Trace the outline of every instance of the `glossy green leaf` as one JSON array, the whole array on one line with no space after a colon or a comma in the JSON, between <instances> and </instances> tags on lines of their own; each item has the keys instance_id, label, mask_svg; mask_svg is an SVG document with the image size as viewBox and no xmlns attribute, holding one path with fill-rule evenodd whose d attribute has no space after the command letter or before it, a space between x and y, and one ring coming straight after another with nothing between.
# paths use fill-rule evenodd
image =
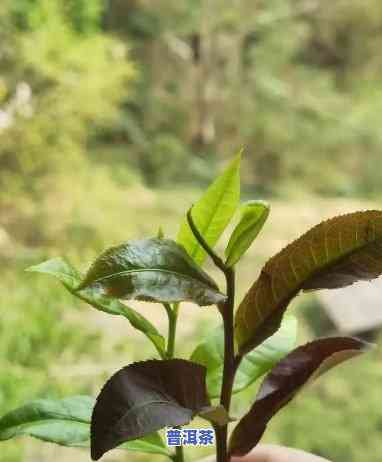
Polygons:
<instances>
[{"instance_id":1,"label":"glossy green leaf","mask_svg":"<svg viewBox=\"0 0 382 462\"><path fill-rule=\"evenodd\" d=\"M165 427L179 426L189 423L193 417L210 405L207 394L205 379L205 368L192 362L180 359L152 360L134 363L120 370L111 377L104 386L99 395L92 415L91 430L91 455L93 460L98 460L103 454L124 442L136 439Z\"/></svg>"},{"instance_id":2,"label":"glossy green leaf","mask_svg":"<svg viewBox=\"0 0 382 462\"><path fill-rule=\"evenodd\" d=\"M63 284L69 292L97 309L111 314L124 316L134 328L142 332L151 340L161 357L165 357L165 340L152 323L151 323L138 312L122 303L118 299L102 295L97 289L89 288L80 291L76 290L81 282L81 275L70 263L60 258L55 258L31 267L26 271L48 274L53 276L63 283Z\"/></svg>"},{"instance_id":3,"label":"glossy green leaf","mask_svg":"<svg viewBox=\"0 0 382 462\"><path fill-rule=\"evenodd\" d=\"M33 401L17 409L10 412L0 419L0 440L5 440L24 435L32 436L44 440L67 446L83 446L89 439L89 425L92 409L94 405L94 399L86 396L76 396L59 400L39 400Z\"/></svg>"},{"instance_id":4,"label":"glossy green leaf","mask_svg":"<svg viewBox=\"0 0 382 462\"><path fill-rule=\"evenodd\" d=\"M369 349L370 345L358 339L347 337L332 337L319 339L295 349L277 364L266 377L260 388L255 401L248 413L240 420L230 437L229 450L230 455L243 456L256 446L266 429L268 422L303 389L305 385L320 375L341 363Z\"/></svg>"},{"instance_id":5,"label":"glossy green leaf","mask_svg":"<svg viewBox=\"0 0 382 462\"><path fill-rule=\"evenodd\" d=\"M51 275L55 277L70 291L75 290L78 286L81 280L81 275L70 263L65 260L61 258L55 258L43 262L37 265L32 266L26 269L26 271L31 272L36 272Z\"/></svg>"},{"instance_id":6,"label":"glossy green leaf","mask_svg":"<svg viewBox=\"0 0 382 462\"><path fill-rule=\"evenodd\" d=\"M382 211L371 211L357 212L332 218L314 227L269 260L263 268L259 277L252 286L237 310L235 321L235 335L239 348L239 353L243 355L261 343L278 329L283 315L289 303L301 290L326 289L344 287L360 280L370 280L382 275Z\"/></svg>"},{"instance_id":7,"label":"glossy green leaf","mask_svg":"<svg viewBox=\"0 0 382 462\"><path fill-rule=\"evenodd\" d=\"M225 296L219 292L217 285L200 267L196 265L183 248L172 240L155 238L153 239L135 240L127 242L107 250L99 256L90 268L79 288L80 290L88 287L97 288L102 294L119 298L140 300L164 303L175 303L183 301L191 301L201 306L221 303L225 300Z\"/></svg>"},{"instance_id":8,"label":"glossy green leaf","mask_svg":"<svg viewBox=\"0 0 382 462\"><path fill-rule=\"evenodd\" d=\"M194 205L192 209L192 217L196 226L210 247L214 247L220 237L231 220L238 206L240 198L240 168L241 154L238 154L225 171L210 186L205 193ZM206 257L206 253L195 238L186 219L181 226L177 238L177 242L183 246L187 252L198 264L202 264Z\"/></svg>"},{"instance_id":9,"label":"glossy green leaf","mask_svg":"<svg viewBox=\"0 0 382 462\"><path fill-rule=\"evenodd\" d=\"M269 215L270 210L270 206L266 203L262 201L250 201L242 205L241 212L241 217L231 236L226 249L225 254L227 258L226 262L227 266L232 266L237 263L248 249L261 230Z\"/></svg>"},{"instance_id":10,"label":"glossy green leaf","mask_svg":"<svg viewBox=\"0 0 382 462\"><path fill-rule=\"evenodd\" d=\"M0 419L0 440L6 440L21 436L30 436L45 441L69 447L81 447L86 448L90 447L90 422L95 400L88 396L76 396L58 400L36 400L10 412ZM168 451L158 433L148 435L144 438L126 443L119 448L128 450L168 455Z\"/></svg>"},{"instance_id":11,"label":"glossy green leaf","mask_svg":"<svg viewBox=\"0 0 382 462\"><path fill-rule=\"evenodd\" d=\"M272 336L254 350L245 356L242 361L236 374L233 393L237 393L245 389L273 367L274 365L294 348L296 342L297 332L297 321L293 316L288 316L283 321L279 330ZM210 333L206 339L201 344L197 346L190 358L193 361L203 365L207 368L207 387L210 398L215 398L220 395L223 372L224 340L223 327L221 326Z\"/></svg>"}]
</instances>

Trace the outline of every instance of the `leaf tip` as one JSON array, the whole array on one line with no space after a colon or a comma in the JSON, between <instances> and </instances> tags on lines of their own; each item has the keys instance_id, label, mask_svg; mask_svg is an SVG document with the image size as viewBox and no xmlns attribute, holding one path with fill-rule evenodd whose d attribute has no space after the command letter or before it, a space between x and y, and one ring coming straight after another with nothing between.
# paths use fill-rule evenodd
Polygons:
<instances>
[{"instance_id":1,"label":"leaf tip","mask_svg":"<svg viewBox=\"0 0 382 462\"><path fill-rule=\"evenodd\" d=\"M102 456L103 454L98 451L98 450L93 448L93 444L92 442L91 451L91 460L95 461L99 460Z\"/></svg>"},{"instance_id":2,"label":"leaf tip","mask_svg":"<svg viewBox=\"0 0 382 462\"><path fill-rule=\"evenodd\" d=\"M244 146L241 146L240 149L239 149L236 157L239 159L241 159L243 157L245 148Z\"/></svg>"},{"instance_id":3,"label":"leaf tip","mask_svg":"<svg viewBox=\"0 0 382 462\"><path fill-rule=\"evenodd\" d=\"M239 167L241 163L242 158L244 153L244 147L241 147L238 151L234 158L232 162L232 164L237 165Z\"/></svg>"},{"instance_id":4,"label":"leaf tip","mask_svg":"<svg viewBox=\"0 0 382 462\"><path fill-rule=\"evenodd\" d=\"M359 349L361 353L364 353L375 350L377 348L377 344L373 343L357 338L354 339L360 342L360 347Z\"/></svg>"},{"instance_id":5,"label":"leaf tip","mask_svg":"<svg viewBox=\"0 0 382 462\"><path fill-rule=\"evenodd\" d=\"M165 236L164 231L162 226L159 226L157 233L157 236L155 236L159 239L164 239Z\"/></svg>"}]
</instances>

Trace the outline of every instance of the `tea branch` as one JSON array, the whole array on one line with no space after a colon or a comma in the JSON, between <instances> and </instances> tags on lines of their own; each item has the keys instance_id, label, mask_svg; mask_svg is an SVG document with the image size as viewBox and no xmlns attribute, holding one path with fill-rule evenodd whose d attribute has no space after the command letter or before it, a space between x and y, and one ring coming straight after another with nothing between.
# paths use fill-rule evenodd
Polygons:
<instances>
[{"instance_id":1,"label":"tea branch","mask_svg":"<svg viewBox=\"0 0 382 462\"><path fill-rule=\"evenodd\" d=\"M222 259L213 251L205 240L201 233L200 233L193 220L192 213L192 206L187 213L187 220L193 234L197 241L210 257L216 266L224 273L226 273L227 267Z\"/></svg>"},{"instance_id":2,"label":"tea branch","mask_svg":"<svg viewBox=\"0 0 382 462\"><path fill-rule=\"evenodd\" d=\"M167 303L163 303L167 313L168 319L168 337L166 355L167 358L170 359L174 357L175 345L176 331L178 315L179 307L179 303L175 303L173 307Z\"/></svg>"},{"instance_id":3,"label":"tea branch","mask_svg":"<svg viewBox=\"0 0 382 462\"><path fill-rule=\"evenodd\" d=\"M179 309L179 303L174 303L173 307L167 303L163 303L164 308L165 307L168 318L168 336L166 354L167 359L171 359L174 358L175 348L176 331ZM182 445L175 448L175 453L170 457L173 462L184 462L184 454Z\"/></svg>"},{"instance_id":4,"label":"tea branch","mask_svg":"<svg viewBox=\"0 0 382 462\"><path fill-rule=\"evenodd\" d=\"M168 337L166 355L168 359L173 359L175 351L175 346L176 330L179 308L179 303L174 303L173 307L167 303L163 303L167 313L168 319ZM171 458L173 462L184 462L184 454L182 445L175 448L175 454L172 455Z\"/></svg>"},{"instance_id":5,"label":"tea branch","mask_svg":"<svg viewBox=\"0 0 382 462\"><path fill-rule=\"evenodd\" d=\"M224 262L210 247L201 234L195 224L192 217L192 207L187 214L187 220L193 234L201 246L211 258L215 265L224 273L226 280L227 296L226 301L219 306L219 310L222 314L224 330L224 356L223 377L220 400L220 404L225 408L229 415L233 385L236 372L241 360L240 356L235 357L234 340L234 313L235 291L235 272L233 267L227 266ZM215 426L217 457L217 462L228 462L227 445L228 424L224 426Z\"/></svg>"},{"instance_id":6,"label":"tea branch","mask_svg":"<svg viewBox=\"0 0 382 462\"><path fill-rule=\"evenodd\" d=\"M177 446L175 450L175 456L171 459L175 462L184 462L184 456L183 447L181 446Z\"/></svg>"}]
</instances>

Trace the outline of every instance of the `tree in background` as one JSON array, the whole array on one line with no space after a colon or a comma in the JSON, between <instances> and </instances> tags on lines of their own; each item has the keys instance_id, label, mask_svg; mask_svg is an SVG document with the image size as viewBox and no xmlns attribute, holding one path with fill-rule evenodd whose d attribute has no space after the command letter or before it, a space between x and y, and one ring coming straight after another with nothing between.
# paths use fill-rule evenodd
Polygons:
<instances>
[{"instance_id":1,"label":"tree in background","mask_svg":"<svg viewBox=\"0 0 382 462\"><path fill-rule=\"evenodd\" d=\"M137 172L150 186L206 182L218 163L239 146L246 146L244 183L248 188L270 194L307 190L322 194L374 194L379 192L381 175L373 166L378 158L382 142L378 124L381 100L378 78L382 60L379 52L382 36L379 30L382 8L378 0L358 1L333 0L329 10L324 3L311 0L237 0L233 2L189 0L179 2L138 0L80 1L48 0L7 0L1 4L0 155L2 202L19 192L29 197L57 188L58 179L69 182L73 171L85 171L88 166L127 185L133 172Z\"/></svg>"},{"instance_id":2,"label":"tree in background","mask_svg":"<svg viewBox=\"0 0 382 462\"><path fill-rule=\"evenodd\" d=\"M34 194L43 192L48 183L56 182L56 175L70 171L85 168L88 161L87 144L100 128L109 126L119 119L119 104L126 96L126 86L134 75L134 69L126 57L126 48L124 44L103 34L100 30L100 8L85 10L86 2L64 2L60 0L42 0L37 2L26 1L10 2L2 7L1 21L7 26L5 40L1 42L1 128L0 166L1 170L0 185L4 200L16 192Z\"/></svg>"},{"instance_id":3,"label":"tree in background","mask_svg":"<svg viewBox=\"0 0 382 462\"><path fill-rule=\"evenodd\" d=\"M307 188L321 194L344 194L377 192L380 178L370 167L380 151L381 141L376 125L380 107L378 71L382 63L378 50L382 40L378 25L382 18L382 7L378 0L358 1L334 0L328 9L325 3L312 0L254 0L237 0L233 2L188 0L179 2L136 0L124 1L110 0L105 22L106 29L117 33L129 41L141 72L141 79L125 112L125 123L119 128L136 153L135 164L152 184L168 179L168 175L161 180L160 166L167 171L168 163L177 177L187 155L191 164L196 159L214 159L214 154L224 157L239 145L245 145L250 156L247 161L247 184L275 193L280 187ZM154 147L166 145L167 154L164 160ZM323 169L331 173L324 179L319 177ZM371 162L365 162L366 153ZM359 179L353 179L355 171Z\"/></svg>"}]
</instances>

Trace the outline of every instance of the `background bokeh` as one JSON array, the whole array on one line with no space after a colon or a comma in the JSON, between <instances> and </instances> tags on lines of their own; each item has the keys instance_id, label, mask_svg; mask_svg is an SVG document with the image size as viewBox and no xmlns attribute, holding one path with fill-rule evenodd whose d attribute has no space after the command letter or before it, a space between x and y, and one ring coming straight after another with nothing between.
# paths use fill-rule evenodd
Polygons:
<instances>
[{"instance_id":1,"label":"background bokeh","mask_svg":"<svg viewBox=\"0 0 382 462\"><path fill-rule=\"evenodd\" d=\"M268 257L315 223L334 214L380 206L382 191L382 132L380 128L382 105L382 2L378 0L208 0L0 0L0 415L32 398L84 393L96 394L104 380L114 371L132 361L155 356L152 348L122 320L111 319L70 297L55 281L24 272L25 267L52 256L65 255L83 270L101 249L126 239L155 235L160 224L168 237L174 237L185 211L240 147L245 147L242 172L243 198L265 198L273 205L270 218L257 242L239 266L239 293L243 295ZM264 440L299 447L338 462L380 461L382 452L382 412L380 393L382 384L381 347L372 353L329 374L274 420ZM1 443L0 459L5 462L83 462L90 459L85 451L60 448L27 439ZM200 338L220 322L215 309L186 306L180 316L178 355L188 356ZM304 295L293 304L300 323L300 342L320 333L322 311L314 295ZM144 306L145 313L165 332L165 316L160 306ZM150 461L152 457L120 454L115 450L104 461ZM237 413L254 398L254 387L234 398ZM195 449L189 456L196 459L205 454Z\"/></svg>"}]
</instances>

